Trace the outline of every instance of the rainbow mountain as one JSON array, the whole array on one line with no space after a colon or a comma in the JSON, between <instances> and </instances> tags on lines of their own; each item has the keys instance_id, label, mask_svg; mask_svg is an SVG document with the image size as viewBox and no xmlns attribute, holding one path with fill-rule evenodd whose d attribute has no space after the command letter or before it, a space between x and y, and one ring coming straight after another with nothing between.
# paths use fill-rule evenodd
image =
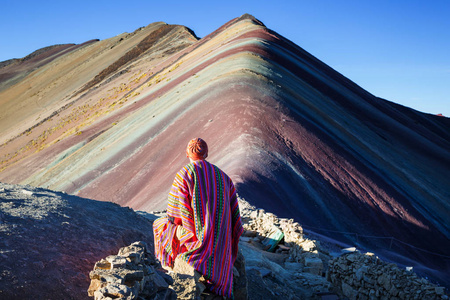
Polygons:
<instances>
[{"instance_id":1,"label":"rainbow mountain","mask_svg":"<svg viewBox=\"0 0 450 300\"><path fill-rule=\"evenodd\" d=\"M0 62L0 181L43 187L97 200L110 201L139 210L152 211L166 209L167 195L176 172L188 162L185 153L186 142L195 137L202 137L209 145L209 161L223 169L233 180L240 196L252 204L283 217L293 218L308 230L345 243L373 251L392 260L415 267L438 278L449 277L450 221L450 119L423 113L374 96L281 35L271 30L255 17L246 14L229 22L200 40L190 28L158 22L105 40L93 40L80 44L57 45L41 49L24 58Z\"/></svg>"}]
</instances>

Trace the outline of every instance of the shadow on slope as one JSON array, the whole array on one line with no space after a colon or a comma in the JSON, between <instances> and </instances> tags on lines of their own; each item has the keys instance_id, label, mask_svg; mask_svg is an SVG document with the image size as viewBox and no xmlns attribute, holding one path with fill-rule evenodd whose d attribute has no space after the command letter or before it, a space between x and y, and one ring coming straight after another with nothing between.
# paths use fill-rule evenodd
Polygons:
<instances>
[{"instance_id":1,"label":"shadow on slope","mask_svg":"<svg viewBox=\"0 0 450 300\"><path fill-rule=\"evenodd\" d=\"M101 202L68 195L63 193L28 186L12 185L0 183L0 266L1 270L0 291L0 299L88 299L87 292L89 284L89 271L93 269L95 262L106 256L116 253L119 248L138 240L146 241L153 248L152 224L146 219L138 215L132 210L110 202Z\"/></svg>"},{"instance_id":2,"label":"shadow on slope","mask_svg":"<svg viewBox=\"0 0 450 300\"><path fill-rule=\"evenodd\" d=\"M386 214L381 210L354 199L348 199L346 195L335 191L325 197L319 192L315 195L321 199L313 197L307 187L293 189L292 186L299 185L299 180L287 170L281 170L274 174L276 181L263 176L256 175L252 178L236 185L240 195L252 204L285 218L292 218L319 240L326 238L350 246L354 246L363 252L372 252L385 260L393 262L401 266L413 266L416 273L450 288L450 280L447 273L450 268L450 253L445 250L450 249L450 240L445 237L430 223L423 219L423 226ZM299 192L302 188L304 192Z\"/></svg>"}]
</instances>

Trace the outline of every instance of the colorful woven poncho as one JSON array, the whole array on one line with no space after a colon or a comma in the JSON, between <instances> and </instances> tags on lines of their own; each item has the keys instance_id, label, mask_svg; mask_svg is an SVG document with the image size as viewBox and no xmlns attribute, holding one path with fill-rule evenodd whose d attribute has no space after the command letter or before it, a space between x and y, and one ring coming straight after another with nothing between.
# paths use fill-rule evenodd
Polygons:
<instances>
[{"instance_id":1,"label":"colorful woven poncho","mask_svg":"<svg viewBox=\"0 0 450 300\"><path fill-rule=\"evenodd\" d=\"M153 226L155 242L155 254L164 266L172 266L175 258L179 255L206 278L211 285L210 289L216 294L232 298L233 266L237 255L239 238L243 232L235 188L230 178L216 166L204 160L198 160L183 167L177 174L173 183L168 199L167 217L156 219Z\"/></svg>"}]
</instances>

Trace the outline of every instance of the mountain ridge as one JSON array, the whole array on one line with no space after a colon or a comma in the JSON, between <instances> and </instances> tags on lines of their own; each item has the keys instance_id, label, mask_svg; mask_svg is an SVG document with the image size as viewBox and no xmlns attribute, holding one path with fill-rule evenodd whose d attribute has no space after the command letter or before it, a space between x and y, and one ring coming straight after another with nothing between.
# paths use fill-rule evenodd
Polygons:
<instances>
[{"instance_id":1,"label":"mountain ridge","mask_svg":"<svg viewBox=\"0 0 450 300\"><path fill-rule=\"evenodd\" d=\"M11 125L0 122L2 132L24 134L0 147L2 158L0 180L48 187L94 199L114 202L137 209L156 210L164 208L167 191L176 172L186 163L183 150L191 135L202 136L210 146L210 160L226 171L234 181L240 194L251 203L285 217L293 217L302 224L345 233L336 235L342 240L377 249L389 249L389 241L364 241L346 233L357 226L359 235L390 236L433 252L450 247L449 194L446 178L449 172L450 119L418 112L374 96L250 15L244 15L228 22L215 31L199 40L187 29L171 36L168 32L133 60L127 61L83 93L75 93L117 61L165 23L151 24L120 42L127 35L120 35L81 49L86 52L84 63L75 59L77 66L93 65L94 69L73 68L74 75L67 79L63 94L60 82L41 95L47 104L46 114L53 116L27 133L38 117L45 118L42 108L30 113L26 123L20 123L22 131ZM446 272L445 262L417 251L399 247L399 253L406 253L430 267ZM69 55L53 62L70 65ZM12 94L18 90L6 90Z\"/></svg>"}]
</instances>

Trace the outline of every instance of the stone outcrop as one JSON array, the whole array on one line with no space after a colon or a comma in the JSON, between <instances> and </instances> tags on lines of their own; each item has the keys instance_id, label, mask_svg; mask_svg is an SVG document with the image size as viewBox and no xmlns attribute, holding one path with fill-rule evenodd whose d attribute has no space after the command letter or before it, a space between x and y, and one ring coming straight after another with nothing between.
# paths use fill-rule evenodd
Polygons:
<instances>
[{"instance_id":1,"label":"stone outcrop","mask_svg":"<svg viewBox=\"0 0 450 300\"><path fill-rule=\"evenodd\" d=\"M263 280L270 277L285 281L285 289L295 296L288 299L296 299L295 297L310 299L318 299L325 294L337 298L337 293L341 297L351 299L448 299L444 287L434 285L427 280L419 277L413 272L400 269L395 264L384 262L371 253L364 254L354 252L333 258L326 246L322 246L319 241L308 238L304 233L301 225L292 219L280 218L273 214L254 207L244 200L240 199L241 214L245 230L240 245L247 255L257 257L259 262L249 256L246 270L251 271L256 268ZM264 251L268 250L265 242L277 229L283 233L283 238L278 241L273 254L261 252L260 257L246 251L246 245L251 245Z\"/></svg>"},{"instance_id":2,"label":"stone outcrop","mask_svg":"<svg viewBox=\"0 0 450 300\"><path fill-rule=\"evenodd\" d=\"M191 266L184 261L184 260L177 257L174 263L174 268L169 272L174 280L173 287L177 295L177 299L186 300L190 299L195 300L200 300L201 295L206 288L204 277Z\"/></svg>"},{"instance_id":3,"label":"stone outcrop","mask_svg":"<svg viewBox=\"0 0 450 300\"><path fill-rule=\"evenodd\" d=\"M155 260L153 255L149 251L148 246L143 241L133 242L130 246L121 248L117 255L111 255L99 261L95 264L94 270L90 272L91 283L88 290L88 295L96 300L123 299L177 299L175 292L168 287L173 283L173 279L163 271Z\"/></svg>"},{"instance_id":4,"label":"stone outcrop","mask_svg":"<svg viewBox=\"0 0 450 300\"><path fill-rule=\"evenodd\" d=\"M184 300L206 300L223 299L222 297L210 292L206 288L206 280L199 272L195 271L193 267L188 264L183 260L176 258L173 269L169 268L170 272L169 273L173 280L173 284L169 287L176 291L177 299ZM239 251L233 270L233 294L235 300L248 300L247 278L245 268L245 259L241 251Z\"/></svg>"},{"instance_id":5,"label":"stone outcrop","mask_svg":"<svg viewBox=\"0 0 450 300\"><path fill-rule=\"evenodd\" d=\"M279 218L272 213L266 212L262 209L255 209L250 206L241 199L240 202L241 212L245 229L244 236L251 237L253 241L258 241L262 242L270 237L271 233L277 229L281 231L285 237L278 243L275 252L289 254L289 262L300 263L306 268L304 271L317 275L321 275L323 271L323 264L322 260L329 260L328 252L324 249L321 249L319 241L308 239L303 233L303 229L300 224L291 219ZM319 258L322 254L323 259Z\"/></svg>"},{"instance_id":6,"label":"stone outcrop","mask_svg":"<svg viewBox=\"0 0 450 300\"><path fill-rule=\"evenodd\" d=\"M418 277L414 272L405 270L398 268L395 264L382 261L372 253L363 254L358 252L354 252L345 254L330 261L327 276L328 280L338 289L343 296L351 300L356 299L448 299L448 296L444 294L444 288L433 284L424 278Z\"/></svg>"},{"instance_id":7,"label":"stone outcrop","mask_svg":"<svg viewBox=\"0 0 450 300\"><path fill-rule=\"evenodd\" d=\"M332 285L326 280L324 271L330 257L328 251L320 246L318 241L307 238L304 234L301 225L292 219L279 218L271 212L266 212L262 209L257 209L241 198L239 202L243 224L245 230L241 239L240 248L242 248L249 257L247 265L247 270L251 271L256 270L262 278L267 278L271 277L275 280L280 280L284 281L289 289L288 297L301 297L310 299L316 297L320 294L332 293ZM281 232L283 237L279 240L275 240L270 241L272 236L278 237L277 231ZM251 251L246 246L251 244L251 247L262 250L258 255L255 250ZM267 253L269 245L276 243L272 253Z\"/></svg>"},{"instance_id":8,"label":"stone outcrop","mask_svg":"<svg viewBox=\"0 0 450 300\"><path fill-rule=\"evenodd\" d=\"M91 283L88 290L88 295L96 300L123 299L129 300L134 299L148 299L152 300L169 299L200 299L210 300L223 298L205 290L204 280L203 276L182 260L176 260L174 268L167 271L155 260L154 255L150 252L146 243L139 241L120 249L117 255L111 255L97 262L90 274ZM248 300L247 289L247 281L245 269L245 260L241 252L239 253L234 267L234 294L236 300Z\"/></svg>"}]
</instances>

